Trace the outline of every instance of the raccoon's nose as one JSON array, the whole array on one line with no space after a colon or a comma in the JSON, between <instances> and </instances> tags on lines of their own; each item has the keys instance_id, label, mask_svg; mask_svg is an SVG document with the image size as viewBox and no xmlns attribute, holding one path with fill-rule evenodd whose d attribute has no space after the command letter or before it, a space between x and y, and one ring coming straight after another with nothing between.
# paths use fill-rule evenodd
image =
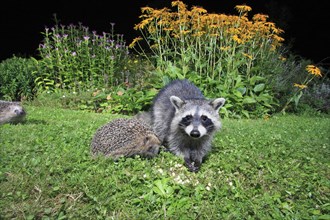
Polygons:
<instances>
[{"instance_id":1,"label":"raccoon's nose","mask_svg":"<svg viewBox=\"0 0 330 220\"><path fill-rule=\"evenodd\" d=\"M192 130L190 134L190 136L196 138L200 137L200 132L197 130Z\"/></svg>"}]
</instances>

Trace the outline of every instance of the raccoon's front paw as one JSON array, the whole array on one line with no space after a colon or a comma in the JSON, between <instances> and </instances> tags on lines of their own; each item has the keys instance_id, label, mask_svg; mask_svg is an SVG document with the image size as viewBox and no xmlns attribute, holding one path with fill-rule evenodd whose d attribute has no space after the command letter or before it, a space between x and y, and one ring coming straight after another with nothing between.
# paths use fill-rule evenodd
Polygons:
<instances>
[{"instance_id":1,"label":"raccoon's front paw","mask_svg":"<svg viewBox=\"0 0 330 220\"><path fill-rule=\"evenodd\" d=\"M188 169L190 172L198 172L200 168L200 165L202 165L198 162L191 161L190 159L185 159L185 165Z\"/></svg>"},{"instance_id":2,"label":"raccoon's front paw","mask_svg":"<svg viewBox=\"0 0 330 220\"><path fill-rule=\"evenodd\" d=\"M193 166L189 167L188 168L190 172L198 172L200 167L198 167L191 165Z\"/></svg>"}]
</instances>

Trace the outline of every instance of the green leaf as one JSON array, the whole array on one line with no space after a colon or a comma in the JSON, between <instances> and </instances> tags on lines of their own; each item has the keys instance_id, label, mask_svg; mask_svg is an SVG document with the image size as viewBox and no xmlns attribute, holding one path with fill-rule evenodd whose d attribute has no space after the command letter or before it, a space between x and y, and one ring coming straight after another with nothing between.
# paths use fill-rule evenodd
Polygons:
<instances>
[{"instance_id":1,"label":"green leaf","mask_svg":"<svg viewBox=\"0 0 330 220\"><path fill-rule=\"evenodd\" d=\"M327 215L322 215L317 218L320 220L322 219L323 220L329 220L330 219L330 215L325 214Z\"/></svg>"},{"instance_id":2,"label":"green leaf","mask_svg":"<svg viewBox=\"0 0 330 220\"><path fill-rule=\"evenodd\" d=\"M258 76L254 76L249 79L250 85L256 85L254 84L258 81L264 80L264 77Z\"/></svg>"},{"instance_id":3,"label":"green leaf","mask_svg":"<svg viewBox=\"0 0 330 220\"><path fill-rule=\"evenodd\" d=\"M240 92L236 90L233 91L233 92L236 97L242 98L243 97L241 93L242 92Z\"/></svg>"},{"instance_id":4,"label":"green leaf","mask_svg":"<svg viewBox=\"0 0 330 220\"><path fill-rule=\"evenodd\" d=\"M161 179L163 180L158 180L154 181L155 186L153 187L153 191L159 195L163 197L166 197L167 193L166 192L167 190L165 189L169 186L167 186L167 181L169 180L165 179Z\"/></svg>"},{"instance_id":5,"label":"green leaf","mask_svg":"<svg viewBox=\"0 0 330 220\"><path fill-rule=\"evenodd\" d=\"M254 98L250 97L245 97L243 101L244 104L249 104L256 103L256 100Z\"/></svg>"},{"instance_id":6,"label":"green leaf","mask_svg":"<svg viewBox=\"0 0 330 220\"><path fill-rule=\"evenodd\" d=\"M253 91L255 92L259 92L264 90L265 86L265 84L263 83L259 83L261 84L257 84L254 88Z\"/></svg>"},{"instance_id":7,"label":"green leaf","mask_svg":"<svg viewBox=\"0 0 330 220\"><path fill-rule=\"evenodd\" d=\"M245 94L247 90L246 87L242 87L235 89L238 91L243 95Z\"/></svg>"},{"instance_id":8,"label":"green leaf","mask_svg":"<svg viewBox=\"0 0 330 220\"><path fill-rule=\"evenodd\" d=\"M247 118L250 118L249 113L248 111L244 110L242 110L242 114Z\"/></svg>"}]
</instances>

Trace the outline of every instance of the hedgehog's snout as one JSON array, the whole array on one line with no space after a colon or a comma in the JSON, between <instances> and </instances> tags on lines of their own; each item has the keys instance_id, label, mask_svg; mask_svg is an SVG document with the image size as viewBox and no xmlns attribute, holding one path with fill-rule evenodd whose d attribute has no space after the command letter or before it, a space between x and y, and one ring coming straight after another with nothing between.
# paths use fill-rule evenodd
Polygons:
<instances>
[{"instance_id":1,"label":"hedgehog's snout","mask_svg":"<svg viewBox=\"0 0 330 220\"><path fill-rule=\"evenodd\" d=\"M16 115L24 115L25 113L24 109L15 109L14 112Z\"/></svg>"},{"instance_id":2,"label":"hedgehog's snout","mask_svg":"<svg viewBox=\"0 0 330 220\"><path fill-rule=\"evenodd\" d=\"M146 136L144 141L144 145L148 146L148 151L154 153L154 154L158 154L159 153L160 143L159 139L153 134L151 135Z\"/></svg>"},{"instance_id":3,"label":"hedgehog's snout","mask_svg":"<svg viewBox=\"0 0 330 220\"><path fill-rule=\"evenodd\" d=\"M154 145L150 146L149 151L150 151L154 154L158 154L160 150L160 146L157 144L152 144Z\"/></svg>"}]
</instances>

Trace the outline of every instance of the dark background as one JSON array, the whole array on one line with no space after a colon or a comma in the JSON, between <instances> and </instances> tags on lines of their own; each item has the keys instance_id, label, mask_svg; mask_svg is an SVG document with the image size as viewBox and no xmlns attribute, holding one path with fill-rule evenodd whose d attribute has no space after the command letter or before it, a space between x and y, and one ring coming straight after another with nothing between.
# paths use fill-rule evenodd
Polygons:
<instances>
[{"instance_id":1,"label":"dark background","mask_svg":"<svg viewBox=\"0 0 330 220\"><path fill-rule=\"evenodd\" d=\"M79 23L100 34L103 32L110 32L110 23L115 23L115 33L124 35L127 45L130 44L133 38L140 34L132 28L140 21L141 7L148 6L159 9L165 7L171 8L171 1L167 0L145 0L95 1L77 1L73 0L61 1L28 1L13 0L5 2L7 4L2 3L0 11L0 62L5 59L10 58L14 55L26 57L32 56L37 57L37 48L43 37L41 33L46 27L50 28L55 25L54 13L61 24L67 25L71 24L78 25ZM290 51L297 55L307 59L311 59L315 64L322 63L329 63L330 52L330 38L328 32L330 26L329 3L325 0L305 1L291 0L200 0L187 0L183 3L187 4L189 9L192 6L201 6L210 13L221 13L237 15L234 6L241 4L246 4L252 7L252 11L248 15L253 15L257 13L262 13L270 16L270 20L286 32L282 35L286 40L285 44L290 46Z\"/></svg>"}]
</instances>

